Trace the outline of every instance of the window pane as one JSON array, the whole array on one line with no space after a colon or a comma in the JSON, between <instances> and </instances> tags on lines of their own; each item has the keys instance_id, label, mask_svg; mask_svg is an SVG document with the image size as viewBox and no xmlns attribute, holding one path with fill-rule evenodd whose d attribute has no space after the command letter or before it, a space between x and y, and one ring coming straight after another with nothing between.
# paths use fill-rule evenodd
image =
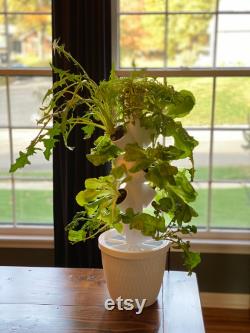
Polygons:
<instances>
[{"instance_id":1,"label":"window pane","mask_svg":"<svg viewBox=\"0 0 250 333\"><path fill-rule=\"evenodd\" d=\"M10 48L10 65L15 67L24 66L45 66L49 66L49 62L51 62L51 15L8 15L9 29L9 36L8 36Z\"/></svg>"},{"instance_id":2,"label":"window pane","mask_svg":"<svg viewBox=\"0 0 250 333\"><path fill-rule=\"evenodd\" d=\"M250 180L250 145L249 136L245 138L243 131L217 131L217 129L214 133L214 145L213 168L213 179L216 180L236 180L234 179L246 180L246 179Z\"/></svg>"},{"instance_id":3,"label":"window pane","mask_svg":"<svg viewBox=\"0 0 250 333\"><path fill-rule=\"evenodd\" d=\"M214 183L212 193L212 217L211 226L218 228L250 228L250 186L246 184L244 185L240 184L218 184Z\"/></svg>"},{"instance_id":4,"label":"window pane","mask_svg":"<svg viewBox=\"0 0 250 333\"><path fill-rule=\"evenodd\" d=\"M231 1L227 0L219 0L219 10L221 11L234 10L241 11L250 10L250 1L248 0L240 0L234 1L236 0Z\"/></svg>"},{"instance_id":5,"label":"window pane","mask_svg":"<svg viewBox=\"0 0 250 333\"><path fill-rule=\"evenodd\" d=\"M174 86L175 90L179 90L186 89L191 91L194 95L196 99L196 103L193 109L189 115L182 119L181 118L182 123L186 126L210 126L211 120L211 114L212 92L212 78L168 78L168 83Z\"/></svg>"},{"instance_id":6,"label":"window pane","mask_svg":"<svg viewBox=\"0 0 250 333\"><path fill-rule=\"evenodd\" d=\"M138 67L162 67L164 64L164 15L123 15L120 19L120 67L132 67L133 63Z\"/></svg>"},{"instance_id":7,"label":"window pane","mask_svg":"<svg viewBox=\"0 0 250 333\"><path fill-rule=\"evenodd\" d=\"M189 66L201 67L206 66L211 66L213 61L214 33L214 15L207 15L169 15L168 20L168 39L167 44L168 66L172 67Z\"/></svg>"},{"instance_id":8,"label":"window pane","mask_svg":"<svg viewBox=\"0 0 250 333\"><path fill-rule=\"evenodd\" d=\"M250 66L250 42L249 44L250 36L250 15L219 15L218 28L218 39L217 58L216 60L217 66Z\"/></svg>"},{"instance_id":9,"label":"window pane","mask_svg":"<svg viewBox=\"0 0 250 333\"><path fill-rule=\"evenodd\" d=\"M196 210L199 215L198 217L192 219L192 223L196 225L198 227L206 227L207 223L207 214L208 206L207 208L208 198L208 184L206 183L195 183L194 186L198 193L198 195L195 202L190 205Z\"/></svg>"},{"instance_id":10,"label":"window pane","mask_svg":"<svg viewBox=\"0 0 250 333\"><path fill-rule=\"evenodd\" d=\"M7 129L0 129L0 223L12 222L12 196L10 176L9 172L8 172L10 164L10 154L9 137L9 133Z\"/></svg>"},{"instance_id":11,"label":"window pane","mask_svg":"<svg viewBox=\"0 0 250 333\"><path fill-rule=\"evenodd\" d=\"M31 1L23 0L7 0L8 7L8 11L23 11L27 12L31 11L42 12L50 12L51 10L51 0L35 0Z\"/></svg>"},{"instance_id":12,"label":"window pane","mask_svg":"<svg viewBox=\"0 0 250 333\"><path fill-rule=\"evenodd\" d=\"M0 179L2 176L9 177L9 173L8 172L10 165L10 152L9 135L9 131L6 129L0 129Z\"/></svg>"},{"instance_id":13,"label":"window pane","mask_svg":"<svg viewBox=\"0 0 250 333\"><path fill-rule=\"evenodd\" d=\"M49 88L52 84L50 77L14 77L11 81L10 87L11 107L12 121L12 125L17 126L36 126L36 121L41 114L40 108L42 104L42 100L45 93Z\"/></svg>"},{"instance_id":14,"label":"window pane","mask_svg":"<svg viewBox=\"0 0 250 333\"><path fill-rule=\"evenodd\" d=\"M215 125L245 125L249 123L248 117L250 116L250 77L246 77L242 78L217 78L216 102Z\"/></svg>"},{"instance_id":15,"label":"window pane","mask_svg":"<svg viewBox=\"0 0 250 333\"><path fill-rule=\"evenodd\" d=\"M169 11L214 11L215 9L216 0L206 0L208 1L200 0L193 0L189 1L177 0L168 0L169 6Z\"/></svg>"},{"instance_id":16,"label":"window pane","mask_svg":"<svg viewBox=\"0 0 250 333\"><path fill-rule=\"evenodd\" d=\"M7 126L8 124L7 110L6 85L6 81L5 77L0 77L0 127L3 126Z\"/></svg>"},{"instance_id":17,"label":"window pane","mask_svg":"<svg viewBox=\"0 0 250 333\"><path fill-rule=\"evenodd\" d=\"M11 183L10 179L1 179L1 176L0 178L0 224L9 223L13 222L12 221L12 207L13 203L12 198Z\"/></svg>"},{"instance_id":18,"label":"window pane","mask_svg":"<svg viewBox=\"0 0 250 333\"><path fill-rule=\"evenodd\" d=\"M120 12L139 12L158 11L163 11L165 10L165 6L166 0L132 0L134 1L128 0L120 0Z\"/></svg>"},{"instance_id":19,"label":"window pane","mask_svg":"<svg viewBox=\"0 0 250 333\"><path fill-rule=\"evenodd\" d=\"M24 180L26 181L16 181L16 219L19 224L28 224L26 223L35 224L42 224L44 223L49 224L53 221L52 217L53 203L52 186L52 182L44 182L30 181Z\"/></svg>"},{"instance_id":20,"label":"window pane","mask_svg":"<svg viewBox=\"0 0 250 333\"><path fill-rule=\"evenodd\" d=\"M210 131L205 131L200 130L196 131L188 131L190 135L191 135L197 140L198 140L199 144L194 150L194 160L196 172L195 175L195 180L201 181L208 180L208 176L209 172L208 170L209 164L209 158L210 136Z\"/></svg>"},{"instance_id":21,"label":"window pane","mask_svg":"<svg viewBox=\"0 0 250 333\"><path fill-rule=\"evenodd\" d=\"M52 179L52 161L47 161L41 152L37 153L30 158L31 164L26 166L22 169L17 170L15 173L16 177L28 178L45 179ZM38 130L24 129L20 129L16 130L13 130L14 159L19 155L19 151L24 151L27 146L30 142L35 136L38 132Z\"/></svg>"},{"instance_id":22,"label":"window pane","mask_svg":"<svg viewBox=\"0 0 250 333\"><path fill-rule=\"evenodd\" d=\"M0 67L2 67L6 66L7 62L7 42L6 37L5 24L5 20L3 15L0 15ZM1 10L2 6L1 8L0 6L0 12Z\"/></svg>"},{"instance_id":23,"label":"window pane","mask_svg":"<svg viewBox=\"0 0 250 333\"><path fill-rule=\"evenodd\" d=\"M199 145L195 148L193 154L194 154L194 158L195 170L196 170L194 180L197 181L207 181L208 179L208 175L209 155L210 133L210 131L206 130L188 130L188 133L195 138L195 139L199 141ZM181 168L190 168L191 164L190 160L186 158L187 159L178 160L172 163L174 165Z\"/></svg>"}]
</instances>

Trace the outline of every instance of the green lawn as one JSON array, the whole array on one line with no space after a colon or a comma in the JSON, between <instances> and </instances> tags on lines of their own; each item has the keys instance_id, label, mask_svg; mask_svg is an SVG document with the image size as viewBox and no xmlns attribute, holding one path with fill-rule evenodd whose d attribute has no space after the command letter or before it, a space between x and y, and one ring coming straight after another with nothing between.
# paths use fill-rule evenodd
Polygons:
<instances>
[{"instance_id":1,"label":"green lawn","mask_svg":"<svg viewBox=\"0 0 250 333\"><path fill-rule=\"evenodd\" d=\"M230 166L220 167L213 167L213 180L239 180L250 179L250 167L246 166L228 167ZM14 174L22 179L29 178L38 180L39 179L52 179L52 171L28 171L22 170L24 171ZM208 167L196 167L195 180L208 180ZM0 172L0 176L7 177L11 174L6 172Z\"/></svg>"},{"instance_id":2,"label":"green lawn","mask_svg":"<svg viewBox=\"0 0 250 333\"><path fill-rule=\"evenodd\" d=\"M53 219L53 212L52 191L32 190L16 190L16 218L18 222L25 223L35 223L48 224L52 223ZM0 221L7 222L12 222L11 210L12 212L12 202L11 193L9 190L1 189L0 192Z\"/></svg>"},{"instance_id":3,"label":"green lawn","mask_svg":"<svg viewBox=\"0 0 250 333\"><path fill-rule=\"evenodd\" d=\"M215 125L230 125L247 124L247 115L250 114L250 97L249 93L250 87L250 77L240 78L217 78L216 100L215 121ZM201 125L205 125L209 126L211 121L212 82L212 78L168 78L168 83L173 85L176 90L187 89L192 91L196 99L196 104L190 115L182 119L183 124L192 126Z\"/></svg>"},{"instance_id":4,"label":"green lawn","mask_svg":"<svg viewBox=\"0 0 250 333\"><path fill-rule=\"evenodd\" d=\"M242 188L212 189L212 208L211 227L218 227L241 228L250 228L250 187L246 188L240 187ZM206 224L207 218L207 189L201 189L197 191L199 194L197 199L193 206L197 211L199 213L199 217L193 219L193 221L196 225L203 226Z\"/></svg>"},{"instance_id":5,"label":"green lawn","mask_svg":"<svg viewBox=\"0 0 250 333\"><path fill-rule=\"evenodd\" d=\"M213 170L212 176L213 180L229 180L227 181L234 180L239 180L250 179L250 167L246 166L242 166L232 167L227 166L223 167L214 167ZM195 180L208 180L208 168L206 167L197 167L196 170L195 176Z\"/></svg>"},{"instance_id":6,"label":"green lawn","mask_svg":"<svg viewBox=\"0 0 250 333\"><path fill-rule=\"evenodd\" d=\"M20 169L14 173L14 176L22 178L32 178L37 180L40 179L51 179L52 181L52 169L47 171L38 171L34 170L30 171L31 170ZM10 173L7 171L0 171L0 176L3 177L10 177Z\"/></svg>"},{"instance_id":7,"label":"green lawn","mask_svg":"<svg viewBox=\"0 0 250 333\"><path fill-rule=\"evenodd\" d=\"M213 199L212 208L212 227L219 227L244 228L250 228L250 188L229 188L225 189L214 189L212 199ZM16 190L17 212L17 221L24 223L47 224L52 223L53 218L52 217L52 191L28 190ZM192 204L199 214L198 218L193 219L194 223L200 226L204 226L206 224L207 216L207 189L200 189L198 198L195 204ZM11 222L11 196L10 191L1 189L0 192L0 221L7 222Z\"/></svg>"}]
</instances>

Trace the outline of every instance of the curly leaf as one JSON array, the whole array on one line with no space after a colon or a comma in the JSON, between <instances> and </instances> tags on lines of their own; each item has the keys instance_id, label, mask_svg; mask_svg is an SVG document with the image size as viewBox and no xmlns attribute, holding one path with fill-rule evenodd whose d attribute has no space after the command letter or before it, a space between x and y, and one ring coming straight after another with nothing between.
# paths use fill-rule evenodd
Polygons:
<instances>
[{"instance_id":1,"label":"curly leaf","mask_svg":"<svg viewBox=\"0 0 250 333\"><path fill-rule=\"evenodd\" d=\"M82 229L78 230L72 230L72 229L68 231L68 238L70 242L75 243L82 241L84 241L86 237L86 231Z\"/></svg>"},{"instance_id":2,"label":"curly leaf","mask_svg":"<svg viewBox=\"0 0 250 333\"><path fill-rule=\"evenodd\" d=\"M83 206L97 198L99 191L97 191L93 189L87 189L83 191L80 191L76 196L76 200L78 204L78 205Z\"/></svg>"},{"instance_id":3,"label":"curly leaf","mask_svg":"<svg viewBox=\"0 0 250 333\"><path fill-rule=\"evenodd\" d=\"M168 110L167 115L172 118L178 118L183 117L189 114L195 104L195 99L193 94L189 91L185 90L181 90L180 92L176 93L175 101L175 104L172 104L168 106Z\"/></svg>"},{"instance_id":4,"label":"curly leaf","mask_svg":"<svg viewBox=\"0 0 250 333\"><path fill-rule=\"evenodd\" d=\"M19 156L16 160L11 166L9 172L15 172L17 169L22 168L27 165L30 164L31 164L28 158L36 153L36 150L40 150L40 148L35 148L33 142L26 148L26 152L19 151Z\"/></svg>"},{"instance_id":5,"label":"curly leaf","mask_svg":"<svg viewBox=\"0 0 250 333\"><path fill-rule=\"evenodd\" d=\"M101 136L94 142L95 146L95 147L91 149L91 153L86 156L87 158L93 165L98 166L107 162L117 157L120 151L117 147L113 144L108 136Z\"/></svg>"},{"instance_id":6,"label":"curly leaf","mask_svg":"<svg viewBox=\"0 0 250 333\"><path fill-rule=\"evenodd\" d=\"M201 261L200 253L197 253L189 251L184 251L183 255L184 257L184 265L187 269L190 275L192 271Z\"/></svg>"}]
</instances>

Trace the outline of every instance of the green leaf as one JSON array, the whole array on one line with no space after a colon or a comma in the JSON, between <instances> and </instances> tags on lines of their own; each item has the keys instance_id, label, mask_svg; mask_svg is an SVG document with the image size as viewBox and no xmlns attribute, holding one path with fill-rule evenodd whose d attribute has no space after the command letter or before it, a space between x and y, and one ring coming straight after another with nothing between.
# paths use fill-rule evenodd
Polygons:
<instances>
[{"instance_id":1,"label":"green leaf","mask_svg":"<svg viewBox=\"0 0 250 333\"><path fill-rule=\"evenodd\" d=\"M167 188L168 184L175 184L174 176L178 171L177 167L173 166L168 163L159 163L161 164L150 167L145 176L145 178L155 186L161 189Z\"/></svg>"},{"instance_id":2,"label":"green leaf","mask_svg":"<svg viewBox=\"0 0 250 333\"><path fill-rule=\"evenodd\" d=\"M85 125L87 126L83 126L81 129L83 130L84 134L84 139L87 139L91 137L95 129L95 126L91 125Z\"/></svg>"},{"instance_id":3,"label":"green leaf","mask_svg":"<svg viewBox=\"0 0 250 333\"><path fill-rule=\"evenodd\" d=\"M119 179L123 177L125 175L126 171L126 167L124 165L120 165L120 166L112 168L111 172L113 176L117 179Z\"/></svg>"},{"instance_id":4,"label":"green leaf","mask_svg":"<svg viewBox=\"0 0 250 333\"><path fill-rule=\"evenodd\" d=\"M135 165L128 171L133 172L137 172L143 169L147 169L151 162L152 161L148 160L146 153L146 151L136 143L134 144L127 144L125 148L125 153L124 157L126 161L134 161L135 163Z\"/></svg>"},{"instance_id":5,"label":"green leaf","mask_svg":"<svg viewBox=\"0 0 250 333\"><path fill-rule=\"evenodd\" d=\"M186 202L191 202L195 201L196 197L197 197L197 193L191 184L186 175L186 170L182 170L184 171L179 171L177 175L175 177L176 186L171 186L171 189L178 195Z\"/></svg>"},{"instance_id":6,"label":"green leaf","mask_svg":"<svg viewBox=\"0 0 250 333\"><path fill-rule=\"evenodd\" d=\"M57 138L61 132L61 125L57 122L56 121L51 129L50 127L47 131L47 133L43 134L43 136L39 138L39 141L42 141L45 148L44 152L43 153L46 159L49 160L56 143L57 142L60 140Z\"/></svg>"},{"instance_id":7,"label":"green leaf","mask_svg":"<svg viewBox=\"0 0 250 333\"><path fill-rule=\"evenodd\" d=\"M120 233L122 233L123 229L123 227L122 223L116 223L113 225L116 230Z\"/></svg>"},{"instance_id":8,"label":"green leaf","mask_svg":"<svg viewBox=\"0 0 250 333\"><path fill-rule=\"evenodd\" d=\"M101 184L102 183L100 179L96 178L89 178L85 180L85 187L88 189L96 189L100 188Z\"/></svg>"},{"instance_id":9,"label":"green leaf","mask_svg":"<svg viewBox=\"0 0 250 333\"><path fill-rule=\"evenodd\" d=\"M83 191L80 191L76 196L76 200L78 204L78 205L83 206L97 198L99 191L97 191L93 189L87 189Z\"/></svg>"},{"instance_id":10,"label":"green leaf","mask_svg":"<svg viewBox=\"0 0 250 333\"><path fill-rule=\"evenodd\" d=\"M11 166L9 172L15 172L17 169L22 168L27 165L30 164L31 164L28 158L36 153L37 150L40 150L40 148L35 148L34 144L32 141L31 144L26 148L26 152L19 151L19 156L16 160Z\"/></svg>"},{"instance_id":11,"label":"green leaf","mask_svg":"<svg viewBox=\"0 0 250 333\"><path fill-rule=\"evenodd\" d=\"M134 144L127 144L126 147L125 155L124 156L125 160L130 161L137 161L146 157L143 148L138 145L137 143L132 143Z\"/></svg>"},{"instance_id":12,"label":"green leaf","mask_svg":"<svg viewBox=\"0 0 250 333\"><path fill-rule=\"evenodd\" d=\"M68 231L68 238L70 242L75 243L76 243L80 241L84 241L86 237L86 231L82 229L78 230L79 231L75 230L72 230L72 229Z\"/></svg>"},{"instance_id":13,"label":"green leaf","mask_svg":"<svg viewBox=\"0 0 250 333\"><path fill-rule=\"evenodd\" d=\"M174 101L174 104L169 105L167 115L172 118L178 118L183 117L189 114L195 104L195 99L193 95L190 91L184 90L179 91L181 92L176 93Z\"/></svg>"},{"instance_id":14,"label":"green leaf","mask_svg":"<svg viewBox=\"0 0 250 333\"><path fill-rule=\"evenodd\" d=\"M16 160L15 163L11 165L10 172L15 172L17 169L22 168L26 165L31 163L30 162L28 159L29 156L31 156L27 153L25 153L21 151L19 152L19 156Z\"/></svg>"},{"instance_id":15,"label":"green leaf","mask_svg":"<svg viewBox=\"0 0 250 333\"><path fill-rule=\"evenodd\" d=\"M192 251L184 251L184 264L187 269L188 269L189 273L190 276L191 272L201 261L200 253L190 252Z\"/></svg>"},{"instance_id":16,"label":"green leaf","mask_svg":"<svg viewBox=\"0 0 250 333\"><path fill-rule=\"evenodd\" d=\"M108 136L101 136L94 142L95 146L95 147L91 149L91 153L86 155L87 158L93 165L98 166L107 162L117 157L120 151L120 149L118 148L113 144Z\"/></svg>"},{"instance_id":17,"label":"green leaf","mask_svg":"<svg viewBox=\"0 0 250 333\"><path fill-rule=\"evenodd\" d=\"M59 141L58 139L50 138L46 139L43 139L43 143L45 148L46 148L43 153L46 159L49 160L52 153L52 151L55 145L55 143Z\"/></svg>"},{"instance_id":18,"label":"green leaf","mask_svg":"<svg viewBox=\"0 0 250 333\"><path fill-rule=\"evenodd\" d=\"M121 215L122 222L125 224L129 224L134 216L136 215L133 210L132 208L127 208L126 211L125 215L123 212Z\"/></svg>"},{"instance_id":19,"label":"green leaf","mask_svg":"<svg viewBox=\"0 0 250 333\"><path fill-rule=\"evenodd\" d=\"M186 130L183 128L181 123L177 121L173 135L175 142L175 146L179 149L183 151L183 153L180 158L184 158L188 157L192 158L193 153L193 149L198 145L198 141L188 134Z\"/></svg>"},{"instance_id":20,"label":"green leaf","mask_svg":"<svg viewBox=\"0 0 250 333\"><path fill-rule=\"evenodd\" d=\"M172 200L168 197L164 197L166 198L161 198L159 201L159 209L164 212L168 212L173 206Z\"/></svg>"}]
</instances>

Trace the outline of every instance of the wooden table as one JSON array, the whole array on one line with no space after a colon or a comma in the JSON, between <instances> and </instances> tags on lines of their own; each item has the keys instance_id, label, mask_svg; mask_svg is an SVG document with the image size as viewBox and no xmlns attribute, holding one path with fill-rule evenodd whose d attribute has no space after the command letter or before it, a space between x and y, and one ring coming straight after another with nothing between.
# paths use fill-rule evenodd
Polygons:
<instances>
[{"instance_id":1,"label":"wooden table","mask_svg":"<svg viewBox=\"0 0 250 333\"><path fill-rule=\"evenodd\" d=\"M153 332L182 333L205 333L195 273L189 278L185 272L165 272L164 279L157 303L143 310L142 314L136 316L135 311L120 311L116 309L112 311L105 310L104 303L108 296L102 270L92 269L46 268L11 267L0 267L0 333L55 333L104 332L108 333L115 332L140 332L144 333Z\"/></svg>"}]
</instances>

